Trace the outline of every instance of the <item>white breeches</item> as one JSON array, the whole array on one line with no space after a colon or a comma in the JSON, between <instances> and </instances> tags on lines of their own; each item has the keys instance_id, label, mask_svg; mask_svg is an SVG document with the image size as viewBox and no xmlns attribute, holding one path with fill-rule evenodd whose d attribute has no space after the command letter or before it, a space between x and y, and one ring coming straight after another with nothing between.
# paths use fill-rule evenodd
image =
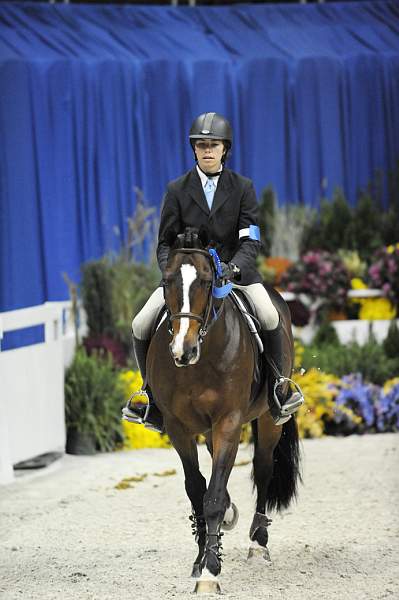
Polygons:
<instances>
[{"instance_id":1,"label":"white breeches","mask_svg":"<svg viewBox=\"0 0 399 600\"><path fill-rule=\"evenodd\" d=\"M144 306L134 318L132 324L132 330L134 337L142 340L150 338L152 326L159 312L164 304L164 294L163 287L158 287L152 294Z\"/></svg>"},{"instance_id":2,"label":"white breeches","mask_svg":"<svg viewBox=\"0 0 399 600\"><path fill-rule=\"evenodd\" d=\"M249 296L256 308L258 318L262 329L267 330L275 329L278 325L279 321L279 315L270 298L268 293L261 283L256 283L246 286L242 286L234 284L234 287L242 290ZM138 314L134 318L132 324L132 329L134 337L142 340L149 339L153 323L162 307L164 303L163 287L158 287L152 294L147 302Z\"/></svg>"},{"instance_id":3,"label":"white breeches","mask_svg":"<svg viewBox=\"0 0 399 600\"><path fill-rule=\"evenodd\" d=\"M272 301L267 291L261 283L256 283L244 286L233 284L233 287L242 290L252 301L256 309L257 317L261 325L261 330L273 330L279 325L279 314Z\"/></svg>"}]
</instances>

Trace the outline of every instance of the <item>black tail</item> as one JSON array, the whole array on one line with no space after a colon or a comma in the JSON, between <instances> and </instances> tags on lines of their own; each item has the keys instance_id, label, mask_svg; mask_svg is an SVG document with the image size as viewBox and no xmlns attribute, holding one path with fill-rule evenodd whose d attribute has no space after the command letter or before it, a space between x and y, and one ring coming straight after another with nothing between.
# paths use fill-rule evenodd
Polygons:
<instances>
[{"instance_id":1,"label":"black tail","mask_svg":"<svg viewBox=\"0 0 399 600\"><path fill-rule=\"evenodd\" d=\"M267 494L267 509L280 511L288 507L291 501L296 498L298 481L302 481L300 470L300 452L298 430L295 418L293 416L289 421L284 424L282 434L279 442L274 451L274 463L273 474L268 487Z\"/></svg>"}]
</instances>

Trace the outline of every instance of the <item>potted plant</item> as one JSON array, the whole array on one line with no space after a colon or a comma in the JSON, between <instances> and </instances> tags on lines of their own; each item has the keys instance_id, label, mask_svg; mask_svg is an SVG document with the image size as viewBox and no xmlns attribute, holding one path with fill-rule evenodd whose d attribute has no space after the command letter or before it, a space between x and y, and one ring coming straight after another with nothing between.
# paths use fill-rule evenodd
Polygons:
<instances>
[{"instance_id":1,"label":"potted plant","mask_svg":"<svg viewBox=\"0 0 399 600\"><path fill-rule=\"evenodd\" d=\"M373 256L372 263L368 271L370 286L380 288L385 296L390 300L397 309L399 308L399 243L378 249Z\"/></svg>"},{"instance_id":2,"label":"potted plant","mask_svg":"<svg viewBox=\"0 0 399 600\"><path fill-rule=\"evenodd\" d=\"M328 311L342 312L346 308L347 293L350 288L350 278L347 270L339 257L326 251L318 250L307 252L295 263L286 272L282 277L281 284L286 290L298 294L303 294L308 297L311 301L318 309L318 313Z\"/></svg>"},{"instance_id":3,"label":"potted plant","mask_svg":"<svg viewBox=\"0 0 399 600\"><path fill-rule=\"evenodd\" d=\"M97 451L108 451L114 449L117 443L122 441L123 437L120 417L121 409L124 403L123 392L118 376L113 367L110 357L102 358L95 354L89 356L84 348L80 347L76 352L73 362L66 372L65 379L65 412L67 432L67 439L66 452L73 454L93 454Z\"/></svg>"}]
</instances>

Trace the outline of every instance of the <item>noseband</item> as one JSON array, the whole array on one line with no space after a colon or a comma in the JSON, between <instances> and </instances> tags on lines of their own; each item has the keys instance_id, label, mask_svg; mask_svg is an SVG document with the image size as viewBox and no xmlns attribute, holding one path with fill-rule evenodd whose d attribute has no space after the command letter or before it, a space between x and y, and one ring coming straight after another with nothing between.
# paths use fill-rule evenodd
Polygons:
<instances>
[{"instance_id":1,"label":"noseband","mask_svg":"<svg viewBox=\"0 0 399 600\"><path fill-rule=\"evenodd\" d=\"M183 318L189 318L198 321L201 325L199 332L199 340L201 341L206 334L208 329L213 302L212 301L212 288L209 294L206 308L204 316L189 312L180 312L169 314L169 331L172 336L173 332L171 325L172 321ZM213 264L211 260L211 256L208 251L198 248L180 248L173 251L174 253L193 254L201 254L207 257L211 264L213 272L214 272Z\"/></svg>"}]
</instances>

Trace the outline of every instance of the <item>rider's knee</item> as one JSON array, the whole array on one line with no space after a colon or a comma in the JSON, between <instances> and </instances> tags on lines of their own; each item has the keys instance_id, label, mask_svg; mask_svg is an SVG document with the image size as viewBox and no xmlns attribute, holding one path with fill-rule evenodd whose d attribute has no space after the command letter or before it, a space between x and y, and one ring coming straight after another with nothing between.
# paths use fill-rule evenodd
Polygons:
<instances>
[{"instance_id":1,"label":"rider's knee","mask_svg":"<svg viewBox=\"0 0 399 600\"><path fill-rule=\"evenodd\" d=\"M149 325L146 320L139 312L134 318L132 322L132 333L134 337L140 340L144 340L150 338L151 325L151 321Z\"/></svg>"},{"instance_id":2,"label":"rider's knee","mask_svg":"<svg viewBox=\"0 0 399 600\"><path fill-rule=\"evenodd\" d=\"M254 303L259 321L263 330L272 330L277 328L279 323L279 314L270 297L267 291L262 284L257 283L246 287L245 291L250 297Z\"/></svg>"}]
</instances>

